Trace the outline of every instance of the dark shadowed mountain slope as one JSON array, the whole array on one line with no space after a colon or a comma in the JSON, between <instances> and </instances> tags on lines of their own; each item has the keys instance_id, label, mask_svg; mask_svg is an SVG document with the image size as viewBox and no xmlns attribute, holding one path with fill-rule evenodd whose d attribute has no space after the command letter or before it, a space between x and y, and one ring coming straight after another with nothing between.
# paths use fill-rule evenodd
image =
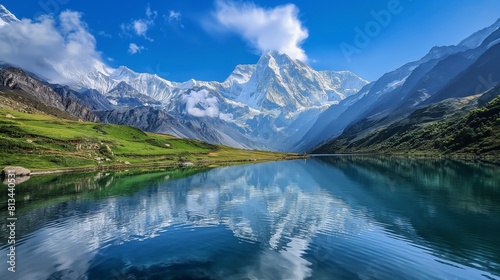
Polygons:
<instances>
[{"instance_id":1,"label":"dark shadowed mountain slope","mask_svg":"<svg viewBox=\"0 0 500 280\"><path fill-rule=\"evenodd\" d=\"M317 149L316 153L438 153L475 153L500 155L500 86L497 87L483 94L462 98L453 98L422 107L416 110L407 117L389 125L368 133L359 130L357 126L363 124L361 122L346 129L342 135L331 142Z\"/></svg>"}]
</instances>

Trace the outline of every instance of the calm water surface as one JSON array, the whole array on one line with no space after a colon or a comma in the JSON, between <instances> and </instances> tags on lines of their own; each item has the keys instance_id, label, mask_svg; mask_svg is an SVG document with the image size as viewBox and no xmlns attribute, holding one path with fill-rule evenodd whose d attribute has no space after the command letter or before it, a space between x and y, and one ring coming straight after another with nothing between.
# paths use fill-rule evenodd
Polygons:
<instances>
[{"instance_id":1,"label":"calm water surface","mask_svg":"<svg viewBox=\"0 0 500 280\"><path fill-rule=\"evenodd\" d=\"M168 171L149 173L80 174L34 177L17 187L17 261L15 274L7 271L6 190L1 195L0 279L500 279L500 166L492 164L446 160L428 160L364 157L323 157L311 159L228 167L206 170Z\"/></svg>"}]
</instances>

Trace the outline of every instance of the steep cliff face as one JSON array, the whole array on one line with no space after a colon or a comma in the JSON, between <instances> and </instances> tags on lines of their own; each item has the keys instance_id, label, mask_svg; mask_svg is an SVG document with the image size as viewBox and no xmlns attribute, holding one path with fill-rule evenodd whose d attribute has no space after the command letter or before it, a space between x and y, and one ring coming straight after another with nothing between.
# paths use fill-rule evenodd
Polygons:
<instances>
[{"instance_id":1,"label":"steep cliff face","mask_svg":"<svg viewBox=\"0 0 500 280\"><path fill-rule=\"evenodd\" d=\"M0 86L23 91L34 97L41 102L48 106L53 107L66 112L76 117L89 121L95 122L99 120L98 118L89 107L82 103L72 90L65 88L58 88L56 92L48 85L41 82L20 69L12 67L9 67L4 69L0 69Z\"/></svg>"},{"instance_id":2,"label":"steep cliff face","mask_svg":"<svg viewBox=\"0 0 500 280\"><path fill-rule=\"evenodd\" d=\"M65 87L60 87L52 89L61 97L61 102L64 106L64 110L71 114L76 116L85 120L96 122L99 121L98 117L94 113L92 109L81 101L79 97L75 93L75 92Z\"/></svg>"},{"instance_id":3,"label":"steep cliff face","mask_svg":"<svg viewBox=\"0 0 500 280\"><path fill-rule=\"evenodd\" d=\"M71 93L72 98L76 98L82 102L85 105L94 111L109 110L113 109L115 106L109 102L109 100L104 96L98 92L94 90L87 90L83 92L78 92L71 90L68 86L56 85L51 85L51 87L56 93L61 94L72 92Z\"/></svg>"}]
</instances>

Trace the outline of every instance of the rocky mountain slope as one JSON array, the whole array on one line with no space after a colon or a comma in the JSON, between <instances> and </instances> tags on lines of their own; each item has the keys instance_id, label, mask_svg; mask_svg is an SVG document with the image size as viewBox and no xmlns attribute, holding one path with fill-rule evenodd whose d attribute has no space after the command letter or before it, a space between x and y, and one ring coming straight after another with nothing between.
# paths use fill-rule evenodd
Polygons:
<instances>
[{"instance_id":1,"label":"rocky mountain slope","mask_svg":"<svg viewBox=\"0 0 500 280\"><path fill-rule=\"evenodd\" d=\"M435 47L421 60L407 64L396 70L386 74L378 80L362 89L359 93L331 107L321 115L306 136L299 145L299 149L307 150L319 144L326 139L333 139L348 131L352 134L355 130L358 135L365 135L403 119L419 108L439 102L449 98L458 98L472 96L493 88L500 80L500 73L498 69L500 29L500 20L491 26L474 34L456 46L440 47Z\"/></svg>"},{"instance_id":2,"label":"rocky mountain slope","mask_svg":"<svg viewBox=\"0 0 500 280\"><path fill-rule=\"evenodd\" d=\"M69 90L63 91L56 91L47 84L41 82L20 69L11 67L3 69L0 69L0 89L3 88L10 91L11 95L5 95L5 97L12 99L16 99L14 90L22 91L25 95L31 97L29 100L33 105L40 102L44 104L47 109L44 110L53 110L48 114L51 114L54 109L60 112L64 112L81 119L94 122L99 120L94 111L81 101L74 91Z\"/></svg>"}]
</instances>

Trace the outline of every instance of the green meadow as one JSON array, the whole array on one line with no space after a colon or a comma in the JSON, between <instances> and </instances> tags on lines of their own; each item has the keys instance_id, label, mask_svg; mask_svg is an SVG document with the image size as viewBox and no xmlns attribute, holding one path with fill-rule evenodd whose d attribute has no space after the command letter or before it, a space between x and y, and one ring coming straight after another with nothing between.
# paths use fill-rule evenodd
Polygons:
<instances>
[{"instance_id":1,"label":"green meadow","mask_svg":"<svg viewBox=\"0 0 500 280\"><path fill-rule=\"evenodd\" d=\"M197 166L208 166L287 159L299 157L299 155L261 151L243 150L225 146L208 144L197 140L183 139L167 135L144 132L136 128L127 126L76 121L63 119L41 114L30 114L8 109L0 109L0 166L22 166L35 171L66 169L105 169L139 167L173 166L189 162Z\"/></svg>"}]
</instances>

